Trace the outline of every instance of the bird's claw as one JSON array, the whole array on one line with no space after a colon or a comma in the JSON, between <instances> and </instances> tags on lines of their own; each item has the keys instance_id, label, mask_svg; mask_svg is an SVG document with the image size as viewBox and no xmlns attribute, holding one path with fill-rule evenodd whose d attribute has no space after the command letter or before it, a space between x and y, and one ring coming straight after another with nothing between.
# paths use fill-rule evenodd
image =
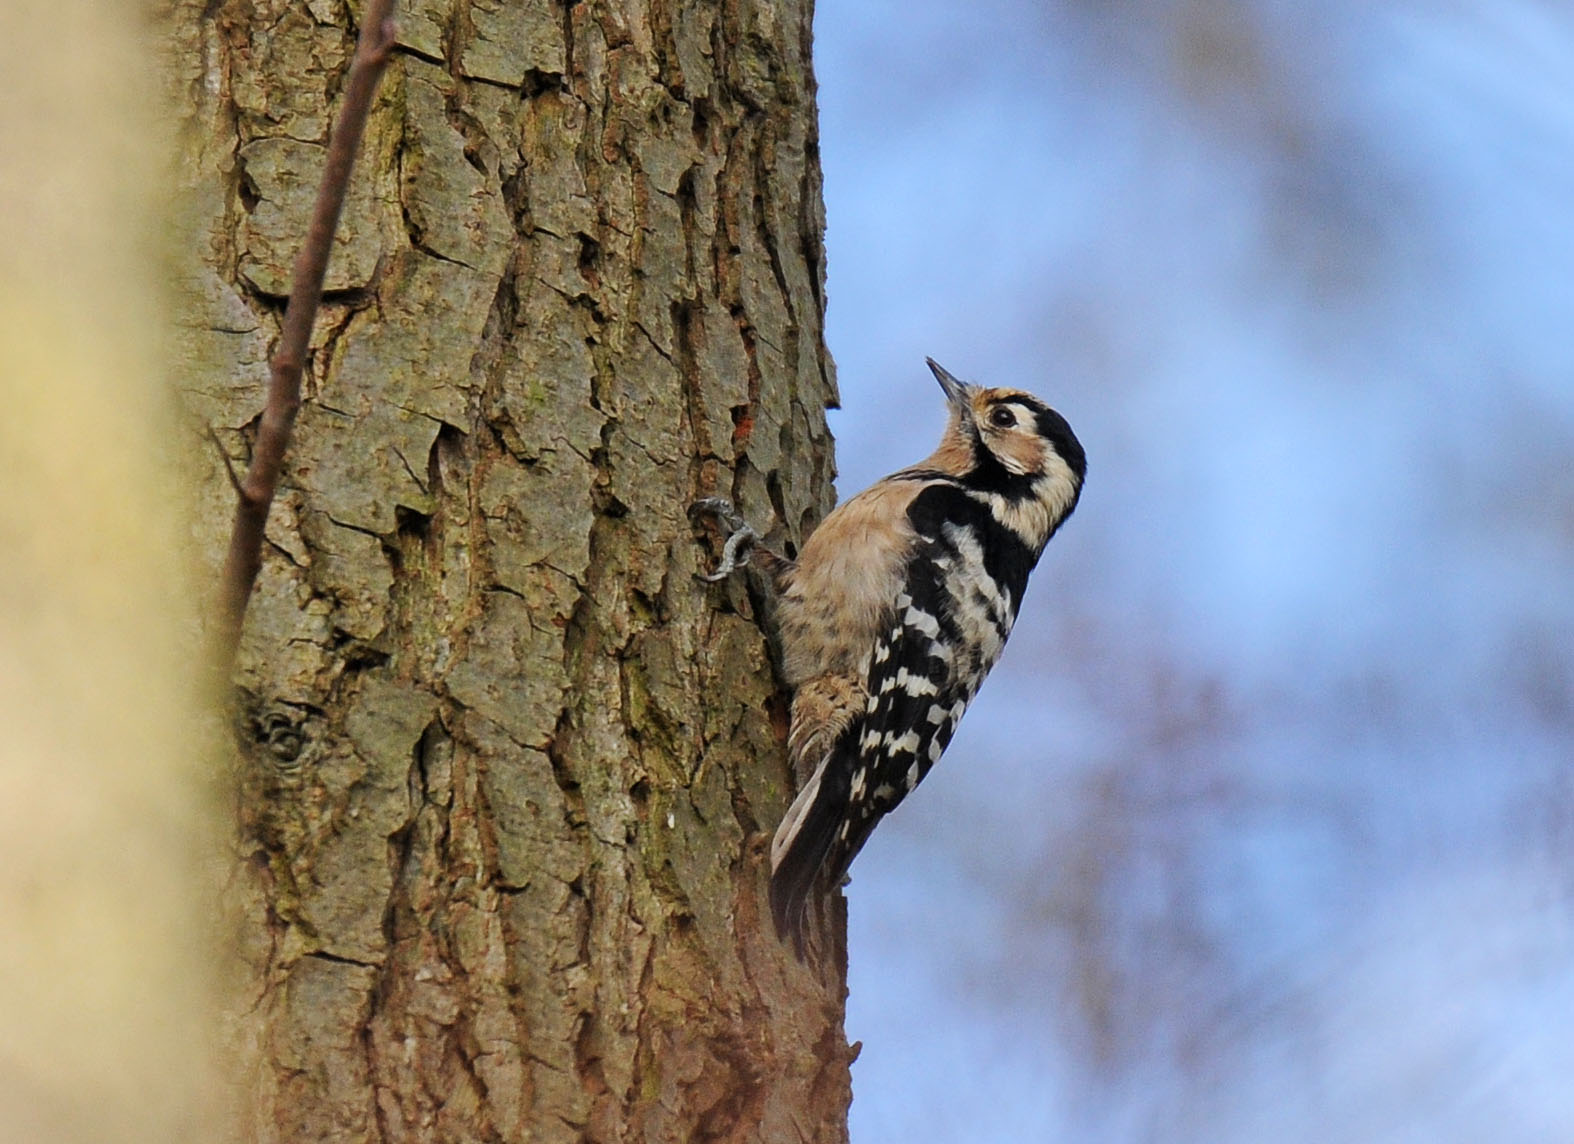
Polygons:
<instances>
[{"instance_id":1,"label":"bird's claw","mask_svg":"<svg viewBox=\"0 0 1574 1144\"><path fill-rule=\"evenodd\" d=\"M745 523L729 536L723 547L722 557L714 573L702 575L704 579L711 582L718 582L724 580L739 567L749 563L749 549L759 537L752 527ZM742 553L741 559L739 555L740 549Z\"/></svg>"},{"instance_id":2,"label":"bird's claw","mask_svg":"<svg viewBox=\"0 0 1574 1144\"><path fill-rule=\"evenodd\" d=\"M729 499L717 496L702 497L690 504L688 511L691 518L696 519L703 516L710 516L714 518L730 532L735 532L747 527L744 519Z\"/></svg>"},{"instance_id":3,"label":"bird's claw","mask_svg":"<svg viewBox=\"0 0 1574 1144\"><path fill-rule=\"evenodd\" d=\"M747 564L749 557L748 548L760 539L759 535L744 519L728 499L720 497L706 497L693 502L688 509L692 518L709 515L728 530L729 534L724 544L721 558L715 571L709 574L701 573L700 578L712 583L723 581L739 567Z\"/></svg>"}]
</instances>

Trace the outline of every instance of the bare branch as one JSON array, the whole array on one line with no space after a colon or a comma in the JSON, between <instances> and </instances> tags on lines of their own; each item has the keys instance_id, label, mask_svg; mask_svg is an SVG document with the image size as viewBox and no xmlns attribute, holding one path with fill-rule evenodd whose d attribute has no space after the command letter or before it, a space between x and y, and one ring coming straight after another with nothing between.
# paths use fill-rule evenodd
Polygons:
<instances>
[{"instance_id":1,"label":"bare branch","mask_svg":"<svg viewBox=\"0 0 1574 1144\"><path fill-rule=\"evenodd\" d=\"M307 235L293 269L292 286L277 350L271 361L268 393L248 471L237 487L237 511L221 582L220 610L215 635L216 662L227 679L232 668L245 614L260 566L265 529L299 406L302 374L312 328L321 300L326 269L350 177L374 95L396 40L391 0L368 0L338 119L330 136L326 164Z\"/></svg>"}]
</instances>

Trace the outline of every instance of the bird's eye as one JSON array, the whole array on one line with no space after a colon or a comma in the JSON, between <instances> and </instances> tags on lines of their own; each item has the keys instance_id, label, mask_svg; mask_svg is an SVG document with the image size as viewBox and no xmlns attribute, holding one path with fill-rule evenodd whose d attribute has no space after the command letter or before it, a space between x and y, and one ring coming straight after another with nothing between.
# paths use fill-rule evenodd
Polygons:
<instances>
[{"instance_id":1,"label":"bird's eye","mask_svg":"<svg viewBox=\"0 0 1574 1144\"><path fill-rule=\"evenodd\" d=\"M1007 429L1016 425L1016 417L1013 411L1007 406L996 406L989 415L990 424L999 429Z\"/></svg>"}]
</instances>

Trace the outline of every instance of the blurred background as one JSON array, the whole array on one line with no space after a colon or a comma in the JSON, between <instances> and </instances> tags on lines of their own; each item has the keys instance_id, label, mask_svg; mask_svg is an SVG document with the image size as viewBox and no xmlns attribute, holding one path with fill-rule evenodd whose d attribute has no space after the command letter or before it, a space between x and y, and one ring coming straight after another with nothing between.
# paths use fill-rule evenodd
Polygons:
<instances>
[{"instance_id":1,"label":"blurred background","mask_svg":"<svg viewBox=\"0 0 1574 1144\"><path fill-rule=\"evenodd\" d=\"M846 411L833 415L844 496L927 452L944 419L925 353L965 378L1032 389L1067 413L1091 456L1082 507L1045 553L1008 652L939 767L861 855L850 888L850 1037L865 1044L855 1071L854 1144L894 1141L1554 1141L1574 1139L1574 178L1574 11L1548 0L972 0L820 0L816 29L829 231L829 329Z\"/></svg>"}]
</instances>

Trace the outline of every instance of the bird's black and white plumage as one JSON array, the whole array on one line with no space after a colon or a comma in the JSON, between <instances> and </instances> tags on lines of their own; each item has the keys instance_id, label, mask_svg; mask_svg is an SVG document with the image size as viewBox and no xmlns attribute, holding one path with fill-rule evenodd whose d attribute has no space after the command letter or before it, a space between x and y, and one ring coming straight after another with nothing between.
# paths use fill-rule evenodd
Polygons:
<instances>
[{"instance_id":1,"label":"bird's black and white plumage","mask_svg":"<svg viewBox=\"0 0 1574 1144\"><path fill-rule=\"evenodd\" d=\"M778 591L778 617L784 672L794 694L788 750L803 785L772 840L771 905L776 928L802 951L806 906L816 892L838 886L877 822L915 788L945 750L963 713L1002 651L1018 613L1028 577L1048 540L1077 505L1087 465L1082 447L1064 418L1030 393L963 384L930 360L950 405L950 420L940 445L926 461L892 475L837 507L807 540L796 562L766 553L761 558Z\"/></svg>"}]
</instances>

